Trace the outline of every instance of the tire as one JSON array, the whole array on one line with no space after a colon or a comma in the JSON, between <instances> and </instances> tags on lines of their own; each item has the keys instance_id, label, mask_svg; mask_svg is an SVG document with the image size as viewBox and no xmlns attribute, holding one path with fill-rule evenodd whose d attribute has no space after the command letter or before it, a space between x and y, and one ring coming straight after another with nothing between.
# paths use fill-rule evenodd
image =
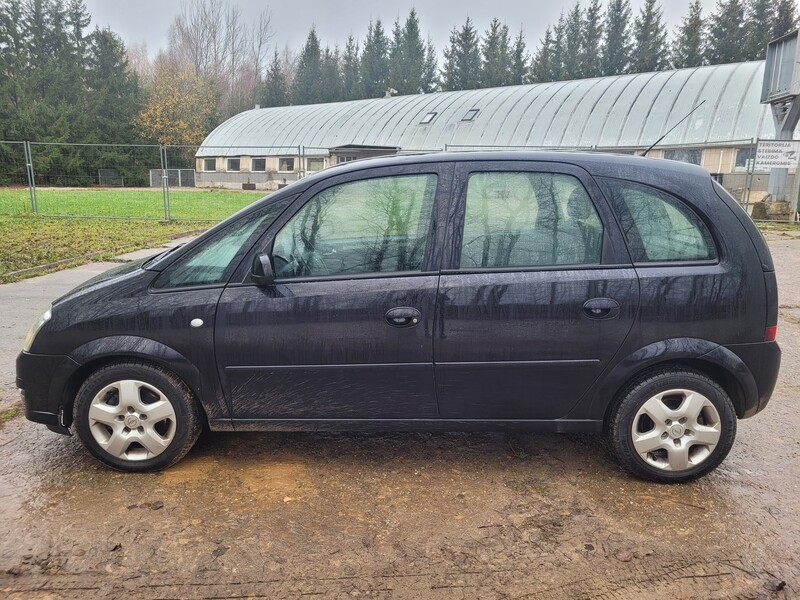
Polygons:
<instances>
[{"instance_id":1,"label":"tire","mask_svg":"<svg viewBox=\"0 0 800 600\"><path fill-rule=\"evenodd\" d=\"M168 467L180 460L192 447L200 434L203 422L197 402L188 386L170 371L145 362L131 361L111 364L103 367L91 374L78 391L73 407L73 421L78 435L85 446L94 457L114 469L131 472L157 471Z\"/></svg>"},{"instance_id":2,"label":"tire","mask_svg":"<svg viewBox=\"0 0 800 600\"><path fill-rule=\"evenodd\" d=\"M635 476L660 483L679 483L691 481L712 471L724 460L731 448L736 434L737 418L730 398L718 384L699 372L682 368L666 368L648 373L624 390L611 414L609 432L613 449L621 465Z\"/></svg>"}]
</instances>

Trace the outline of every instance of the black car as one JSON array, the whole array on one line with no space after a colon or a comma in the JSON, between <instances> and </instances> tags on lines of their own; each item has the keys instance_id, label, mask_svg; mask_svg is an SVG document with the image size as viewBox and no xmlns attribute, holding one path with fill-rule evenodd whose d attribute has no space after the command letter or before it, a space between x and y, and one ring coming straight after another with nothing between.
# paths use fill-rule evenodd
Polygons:
<instances>
[{"instance_id":1,"label":"black car","mask_svg":"<svg viewBox=\"0 0 800 600\"><path fill-rule=\"evenodd\" d=\"M17 362L17 386L23 391L27 417L65 435L72 426L93 455L112 467L136 472L164 468L178 461L192 446L205 422L214 431L343 430L522 430L568 432L608 432L621 464L638 476L664 482L687 481L715 469L732 447L738 418L751 417L766 406L776 382L781 354L775 341L778 303L775 272L768 248L746 212L701 168L675 162L603 154L502 152L393 157L352 163L312 175L251 205L181 248L104 273L54 302L31 331Z\"/></svg>"}]
</instances>

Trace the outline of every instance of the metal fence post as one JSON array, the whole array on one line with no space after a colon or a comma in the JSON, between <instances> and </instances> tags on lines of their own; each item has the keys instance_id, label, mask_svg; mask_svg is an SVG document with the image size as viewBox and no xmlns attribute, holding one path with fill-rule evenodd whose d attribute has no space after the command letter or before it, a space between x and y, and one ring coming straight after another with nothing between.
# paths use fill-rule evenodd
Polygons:
<instances>
[{"instance_id":1,"label":"metal fence post","mask_svg":"<svg viewBox=\"0 0 800 600\"><path fill-rule=\"evenodd\" d=\"M32 159L32 154L29 141L24 141L24 149L29 191L31 203L31 209L34 214L38 214L38 203L35 182L35 174Z\"/></svg>"},{"instance_id":2,"label":"metal fence post","mask_svg":"<svg viewBox=\"0 0 800 600\"><path fill-rule=\"evenodd\" d=\"M171 221L170 201L169 192L168 162L167 155L167 147L162 145L159 152L161 161L162 183L162 192L164 215L164 221Z\"/></svg>"}]
</instances>

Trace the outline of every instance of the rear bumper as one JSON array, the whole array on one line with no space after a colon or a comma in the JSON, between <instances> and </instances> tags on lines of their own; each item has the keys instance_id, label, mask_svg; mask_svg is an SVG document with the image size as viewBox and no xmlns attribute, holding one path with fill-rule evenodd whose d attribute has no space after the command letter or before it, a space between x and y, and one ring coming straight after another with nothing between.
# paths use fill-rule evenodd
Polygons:
<instances>
[{"instance_id":1,"label":"rear bumper","mask_svg":"<svg viewBox=\"0 0 800 600\"><path fill-rule=\"evenodd\" d=\"M773 393L778 377L781 360L781 351L779 345L775 342L729 345L725 347L739 357L749 370L755 384L756 392L745 395L743 413L738 416L742 418L751 417L766 407Z\"/></svg>"},{"instance_id":2,"label":"rear bumper","mask_svg":"<svg viewBox=\"0 0 800 600\"><path fill-rule=\"evenodd\" d=\"M16 385L21 391L26 418L34 422L45 424L50 430L69 435L69 419L65 420L62 410L64 403L66 385L71 375L81 366L67 356L47 355L40 355L23 352L18 355L16 363Z\"/></svg>"}]
</instances>

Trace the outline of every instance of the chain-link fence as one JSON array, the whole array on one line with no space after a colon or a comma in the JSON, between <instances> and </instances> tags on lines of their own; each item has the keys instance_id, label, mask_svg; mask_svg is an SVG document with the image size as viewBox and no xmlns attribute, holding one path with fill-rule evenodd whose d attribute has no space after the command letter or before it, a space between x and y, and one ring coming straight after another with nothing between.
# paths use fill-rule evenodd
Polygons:
<instances>
[{"instance_id":1,"label":"chain-link fence","mask_svg":"<svg viewBox=\"0 0 800 600\"><path fill-rule=\"evenodd\" d=\"M372 156L443 151L548 150L643 154L644 148L586 146L570 148L488 145L467 146L447 144L441 149L402 149L346 145L336 148L301 146L247 146L237 147L74 144L0 141L0 214L31 213L52 216L201 220L214 221L222 219L266 194L326 167ZM755 170L757 140L748 139L701 145L676 147L664 145L653 148L647 156L683 161L701 165L748 210L766 197L787 201L796 209L800 178L794 169L778 181L772 173Z\"/></svg>"}]
</instances>

